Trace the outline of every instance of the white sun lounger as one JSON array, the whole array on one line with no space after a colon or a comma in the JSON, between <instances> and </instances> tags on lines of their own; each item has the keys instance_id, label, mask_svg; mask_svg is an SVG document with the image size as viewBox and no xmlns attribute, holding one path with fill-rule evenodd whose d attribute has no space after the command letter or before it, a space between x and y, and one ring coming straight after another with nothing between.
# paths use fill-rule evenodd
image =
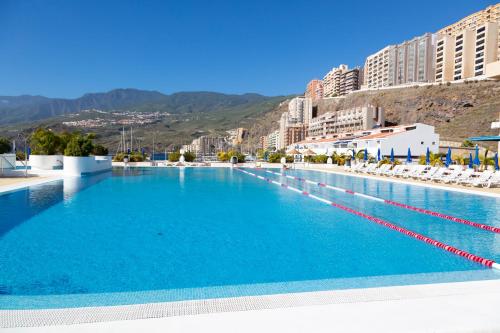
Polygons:
<instances>
[{"instance_id":1,"label":"white sun lounger","mask_svg":"<svg viewBox=\"0 0 500 333\"><path fill-rule=\"evenodd\" d=\"M387 170L383 175L388 176L394 176L402 171L404 167L404 165L395 165L391 170Z\"/></svg>"},{"instance_id":2,"label":"white sun lounger","mask_svg":"<svg viewBox=\"0 0 500 333\"><path fill-rule=\"evenodd\" d=\"M474 173L475 171L472 169L467 169L463 171L460 174L453 182L460 184L469 181L471 177Z\"/></svg>"},{"instance_id":3,"label":"white sun lounger","mask_svg":"<svg viewBox=\"0 0 500 333\"><path fill-rule=\"evenodd\" d=\"M489 187L487 188L494 187L500 187L500 171L495 171L488 181L482 184L480 184L484 187Z\"/></svg>"},{"instance_id":4,"label":"white sun lounger","mask_svg":"<svg viewBox=\"0 0 500 333\"><path fill-rule=\"evenodd\" d=\"M421 172L425 167L424 165L413 165L408 172L402 175L404 179L405 178L410 178L414 176L416 174Z\"/></svg>"},{"instance_id":5,"label":"white sun lounger","mask_svg":"<svg viewBox=\"0 0 500 333\"><path fill-rule=\"evenodd\" d=\"M387 171L391 168L392 165L390 164L384 164L381 166L377 169L376 169L374 173L378 175L380 175Z\"/></svg>"},{"instance_id":6,"label":"white sun lounger","mask_svg":"<svg viewBox=\"0 0 500 333\"><path fill-rule=\"evenodd\" d=\"M437 182L438 180L444 183L451 183L457 179L463 172L463 170L459 169L455 169L448 173L447 173L440 178L442 179L436 179Z\"/></svg>"},{"instance_id":7,"label":"white sun lounger","mask_svg":"<svg viewBox=\"0 0 500 333\"><path fill-rule=\"evenodd\" d=\"M440 167L442 168L438 168L438 169L434 174L426 176L424 180L434 180L441 179L450 169L446 167Z\"/></svg>"},{"instance_id":8,"label":"white sun lounger","mask_svg":"<svg viewBox=\"0 0 500 333\"><path fill-rule=\"evenodd\" d=\"M373 173L373 171L377 168L377 164L375 163L371 163L373 164L369 164L367 168L362 171L362 172L367 173Z\"/></svg>"},{"instance_id":9,"label":"white sun lounger","mask_svg":"<svg viewBox=\"0 0 500 333\"><path fill-rule=\"evenodd\" d=\"M418 179L423 175L427 173L431 168L431 166L425 165L421 168L417 169L417 171L410 176L414 179Z\"/></svg>"},{"instance_id":10,"label":"white sun lounger","mask_svg":"<svg viewBox=\"0 0 500 333\"><path fill-rule=\"evenodd\" d=\"M478 176L471 179L466 183L473 186L482 186L480 185L486 182L493 176L494 172L490 170L485 170Z\"/></svg>"},{"instance_id":11,"label":"white sun lounger","mask_svg":"<svg viewBox=\"0 0 500 333\"><path fill-rule=\"evenodd\" d=\"M431 177L438 171L439 167L431 167L427 169L426 169L420 174L415 178L422 180L426 180L429 176L429 178Z\"/></svg>"}]
</instances>

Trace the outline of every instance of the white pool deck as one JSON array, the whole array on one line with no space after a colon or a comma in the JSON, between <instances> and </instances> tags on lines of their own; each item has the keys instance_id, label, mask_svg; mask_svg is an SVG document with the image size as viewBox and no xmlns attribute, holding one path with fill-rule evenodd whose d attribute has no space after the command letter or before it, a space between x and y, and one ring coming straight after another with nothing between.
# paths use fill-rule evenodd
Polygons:
<instances>
[{"instance_id":1,"label":"white pool deck","mask_svg":"<svg viewBox=\"0 0 500 333\"><path fill-rule=\"evenodd\" d=\"M500 280L494 280L358 289L241 297L101 307L33 310L0 310L0 332L7 332L210 332L430 332L500 332ZM55 174L41 179L30 179L24 183L0 187L0 192L12 191L20 188L64 178ZM485 195L484 191L473 194Z\"/></svg>"}]
</instances>

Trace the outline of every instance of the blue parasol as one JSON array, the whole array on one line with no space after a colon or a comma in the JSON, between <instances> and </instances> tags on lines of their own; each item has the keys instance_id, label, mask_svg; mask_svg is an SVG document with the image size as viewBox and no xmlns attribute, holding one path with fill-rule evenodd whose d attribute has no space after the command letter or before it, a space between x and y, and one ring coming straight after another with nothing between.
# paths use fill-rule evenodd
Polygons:
<instances>
[{"instance_id":1,"label":"blue parasol","mask_svg":"<svg viewBox=\"0 0 500 333\"><path fill-rule=\"evenodd\" d=\"M473 164L478 166L480 165L479 154L479 149L478 145L476 145L475 150L475 155L474 159Z\"/></svg>"},{"instance_id":2,"label":"blue parasol","mask_svg":"<svg viewBox=\"0 0 500 333\"><path fill-rule=\"evenodd\" d=\"M395 159L394 158L394 152L393 148L391 148L390 161L393 163Z\"/></svg>"},{"instance_id":3,"label":"blue parasol","mask_svg":"<svg viewBox=\"0 0 500 333\"><path fill-rule=\"evenodd\" d=\"M427 166L428 165L430 164L430 151L428 147L427 148L426 154L426 158L425 162Z\"/></svg>"},{"instance_id":4,"label":"blue parasol","mask_svg":"<svg viewBox=\"0 0 500 333\"><path fill-rule=\"evenodd\" d=\"M448 151L446 156L446 160L445 163L446 167L450 167L448 166L452 163L451 154L451 149L449 146Z\"/></svg>"},{"instance_id":5,"label":"blue parasol","mask_svg":"<svg viewBox=\"0 0 500 333\"><path fill-rule=\"evenodd\" d=\"M406 162L409 163L413 162L412 161L412 159L410 147L408 147L407 158Z\"/></svg>"},{"instance_id":6,"label":"blue parasol","mask_svg":"<svg viewBox=\"0 0 500 333\"><path fill-rule=\"evenodd\" d=\"M378 149L377 156L377 160L378 162L381 161L381 152L379 147Z\"/></svg>"},{"instance_id":7,"label":"blue parasol","mask_svg":"<svg viewBox=\"0 0 500 333\"><path fill-rule=\"evenodd\" d=\"M472 169L473 167L473 160L472 155L470 152L469 161L468 167Z\"/></svg>"},{"instance_id":8,"label":"blue parasol","mask_svg":"<svg viewBox=\"0 0 500 333\"><path fill-rule=\"evenodd\" d=\"M496 171L500 170L498 158L498 153L499 152L495 153L494 160L494 164L495 170L498 170Z\"/></svg>"},{"instance_id":9,"label":"blue parasol","mask_svg":"<svg viewBox=\"0 0 500 333\"><path fill-rule=\"evenodd\" d=\"M365 148L364 153L364 158L363 156L364 161L367 161L368 159L368 153L367 148Z\"/></svg>"}]
</instances>

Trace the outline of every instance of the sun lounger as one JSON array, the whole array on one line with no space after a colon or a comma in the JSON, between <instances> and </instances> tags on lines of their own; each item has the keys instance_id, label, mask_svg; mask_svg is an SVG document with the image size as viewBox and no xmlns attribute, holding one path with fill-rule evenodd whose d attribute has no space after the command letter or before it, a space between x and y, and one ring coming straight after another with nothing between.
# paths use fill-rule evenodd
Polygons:
<instances>
[{"instance_id":1,"label":"sun lounger","mask_svg":"<svg viewBox=\"0 0 500 333\"><path fill-rule=\"evenodd\" d=\"M428 178L432 177L439 169L439 167L429 167L431 168L424 169L424 171L420 174L418 175L416 179L425 180Z\"/></svg>"},{"instance_id":2,"label":"sun lounger","mask_svg":"<svg viewBox=\"0 0 500 333\"><path fill-rule=\"evenodd\" d=\"M395 175L400 173L402 169L406 166L402 165L397 165L393 167L392 170L387 170L387 171L383 173L383 175L388 176L395 176Z\"/></svg>"},{"instance_id":3,"label":"sun lounger","mask_svg":"<svg viewBox=\"0 0 500 333\"><path fill-rule=\"evenodd\" d=\"M481 172L481 174L476 177L473 178L468 181L467 184L478 187L479 186L480 186L486 182L493 176L494 172L489 170L484 170L486 171Z\"/></svg>"},{"instance_id":4,"label":"sun lounger","mask_svg":"<svg viewBox=\"0 0 500 333\"><path fill-rule=\"evenodd\" d=\"M366 169L365 169L360 172L369 173L373 173L376 168L377 168L377 164L376 163L372 163L368 165Z\"/></svg>"},{"instance_id":5,"label":"sun lounger","mask_svg":"<svg viewBox=\"0 0 500 333\"><path fill-rule=\"evenodd\" d=\"M495 171L488 181L482 184L480 184L484 187L489 187L487 188L494 187L500 187L500 171Z\"/></svg>"},{"instance_id":6,"label":"sun lounger","mask_svg":"<svg viewBox=\"0 0 500 333\"><path fill-rule=\"evenodd\" d=\"M413 175L421 171L426 166L420 165L415 165L410 167L410 170L402 175L403 178L409 178L413 177Z\"/></svg>"},{"instance_id":7,"label":"sun lounger","mask_svg":"<svg viewBox=\"0 0 500 333\"><path fill-rule=\"evenodd\" d=\"M472 169L467 169L463 171L462 171L458 177L453 181L454 183L459 184L466 182L470 180L472 175L474 174L474 170Z\"/></svg>"},{"instance_id":8,"label":"sun lounger","mask_svg":"<svg viewBox=\"0 0 500 333\"><path fill-rule=\"evenodd\" d=\"M446 172L449 169L445 167L439 167L432 175L428 175L422 179L426 181L429 180L440 179Z\"/></svg>"},{"instance_id":9,"label":"sun lounger","mask_svg":"<svg viewBox=\"0 0 500 333\"><path fill-rule=\"evenodd\" d=\"M414 179L418 179L423 175L427 173L431 168L430 166L426 165L425 165L418 169L410 176Z\"/></svg>"},{"instance_id":10,"label":"sun lounger","mask_svg":"<svg viewBox=\"0 0 500 333\"><path fill-rule=\"evenodd\" d=\"M382 165L378 168L375 170L374 174L379 175L380 175L385 172L389 170L390 169L392 165L390 164L384 164Z\"/></svg>"},{"instance_id":11,"label":"sun lounger","mask_svg":"<svg viewBox=\"0 0 500 333\"><path fill-rule=\"evenodd\" d=\"M451 183L455 181L463 172L463 170L459 169L455 169L447 173L440 178L442 179L436 179L437 182L438 180L444 183Z\"/></svg>"}]
</instances>

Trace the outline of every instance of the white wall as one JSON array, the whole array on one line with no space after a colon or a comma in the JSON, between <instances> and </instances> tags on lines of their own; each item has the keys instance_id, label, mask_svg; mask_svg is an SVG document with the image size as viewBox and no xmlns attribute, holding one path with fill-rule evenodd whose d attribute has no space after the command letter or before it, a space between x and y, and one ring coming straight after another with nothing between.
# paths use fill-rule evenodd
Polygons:
<instances>
[{"instance_id":1,"label":"white wall","mask_svg":"<svg viewBox=\"0 0 500 333\"><path fill-rule=\"evenodd\" d=\"M357 144L356 150L358 151L367 148L369 154L373 156L377 156L378 148L381 150L381 155L385 156L389 156L392 148L394 149L394 155L399 156L406 156L407 154L408 148L410 148L412 156L420 156L426 154L427 147L434 153L439 153L439 135L434 132L434 128L435 127L423 124L417 124L417 128L413 130L396 133L386 137L370 139L371 140L354 140L353 142Z\"/></svg>"},{"instance_id":2,"label":"white wall","mask_svg":"<svg viewBox=\"0 0 500 333\"><path fill-rule=\"evenodd\" d=\"M9 169L15 169L16 167L16 155L14 154L0 154L0 170Z\"/></svg>"},{"instance_id":3,"label":"white wall","mask_svg":"<svg viewBox=\"0 0 500 333\"><path fill-rule=\"evenodd\" d=\"M70 176L80 176L83 174L87 174L111 170L112 166L112 162L111 157L103 156L74 157L72 156L64 156L64 174Z\"/></svg>"},{"instance_id":4,"label":"white wall","mask_svg":"<svg viewBox=\"0 0 500 333\"><path fill-rule=\"evenodd\" d=\"M61 169L63 165L63 155L33 155L33 154L29 156L29 165L33 169L48 170Z\"/></svg>"}]
</instances>

